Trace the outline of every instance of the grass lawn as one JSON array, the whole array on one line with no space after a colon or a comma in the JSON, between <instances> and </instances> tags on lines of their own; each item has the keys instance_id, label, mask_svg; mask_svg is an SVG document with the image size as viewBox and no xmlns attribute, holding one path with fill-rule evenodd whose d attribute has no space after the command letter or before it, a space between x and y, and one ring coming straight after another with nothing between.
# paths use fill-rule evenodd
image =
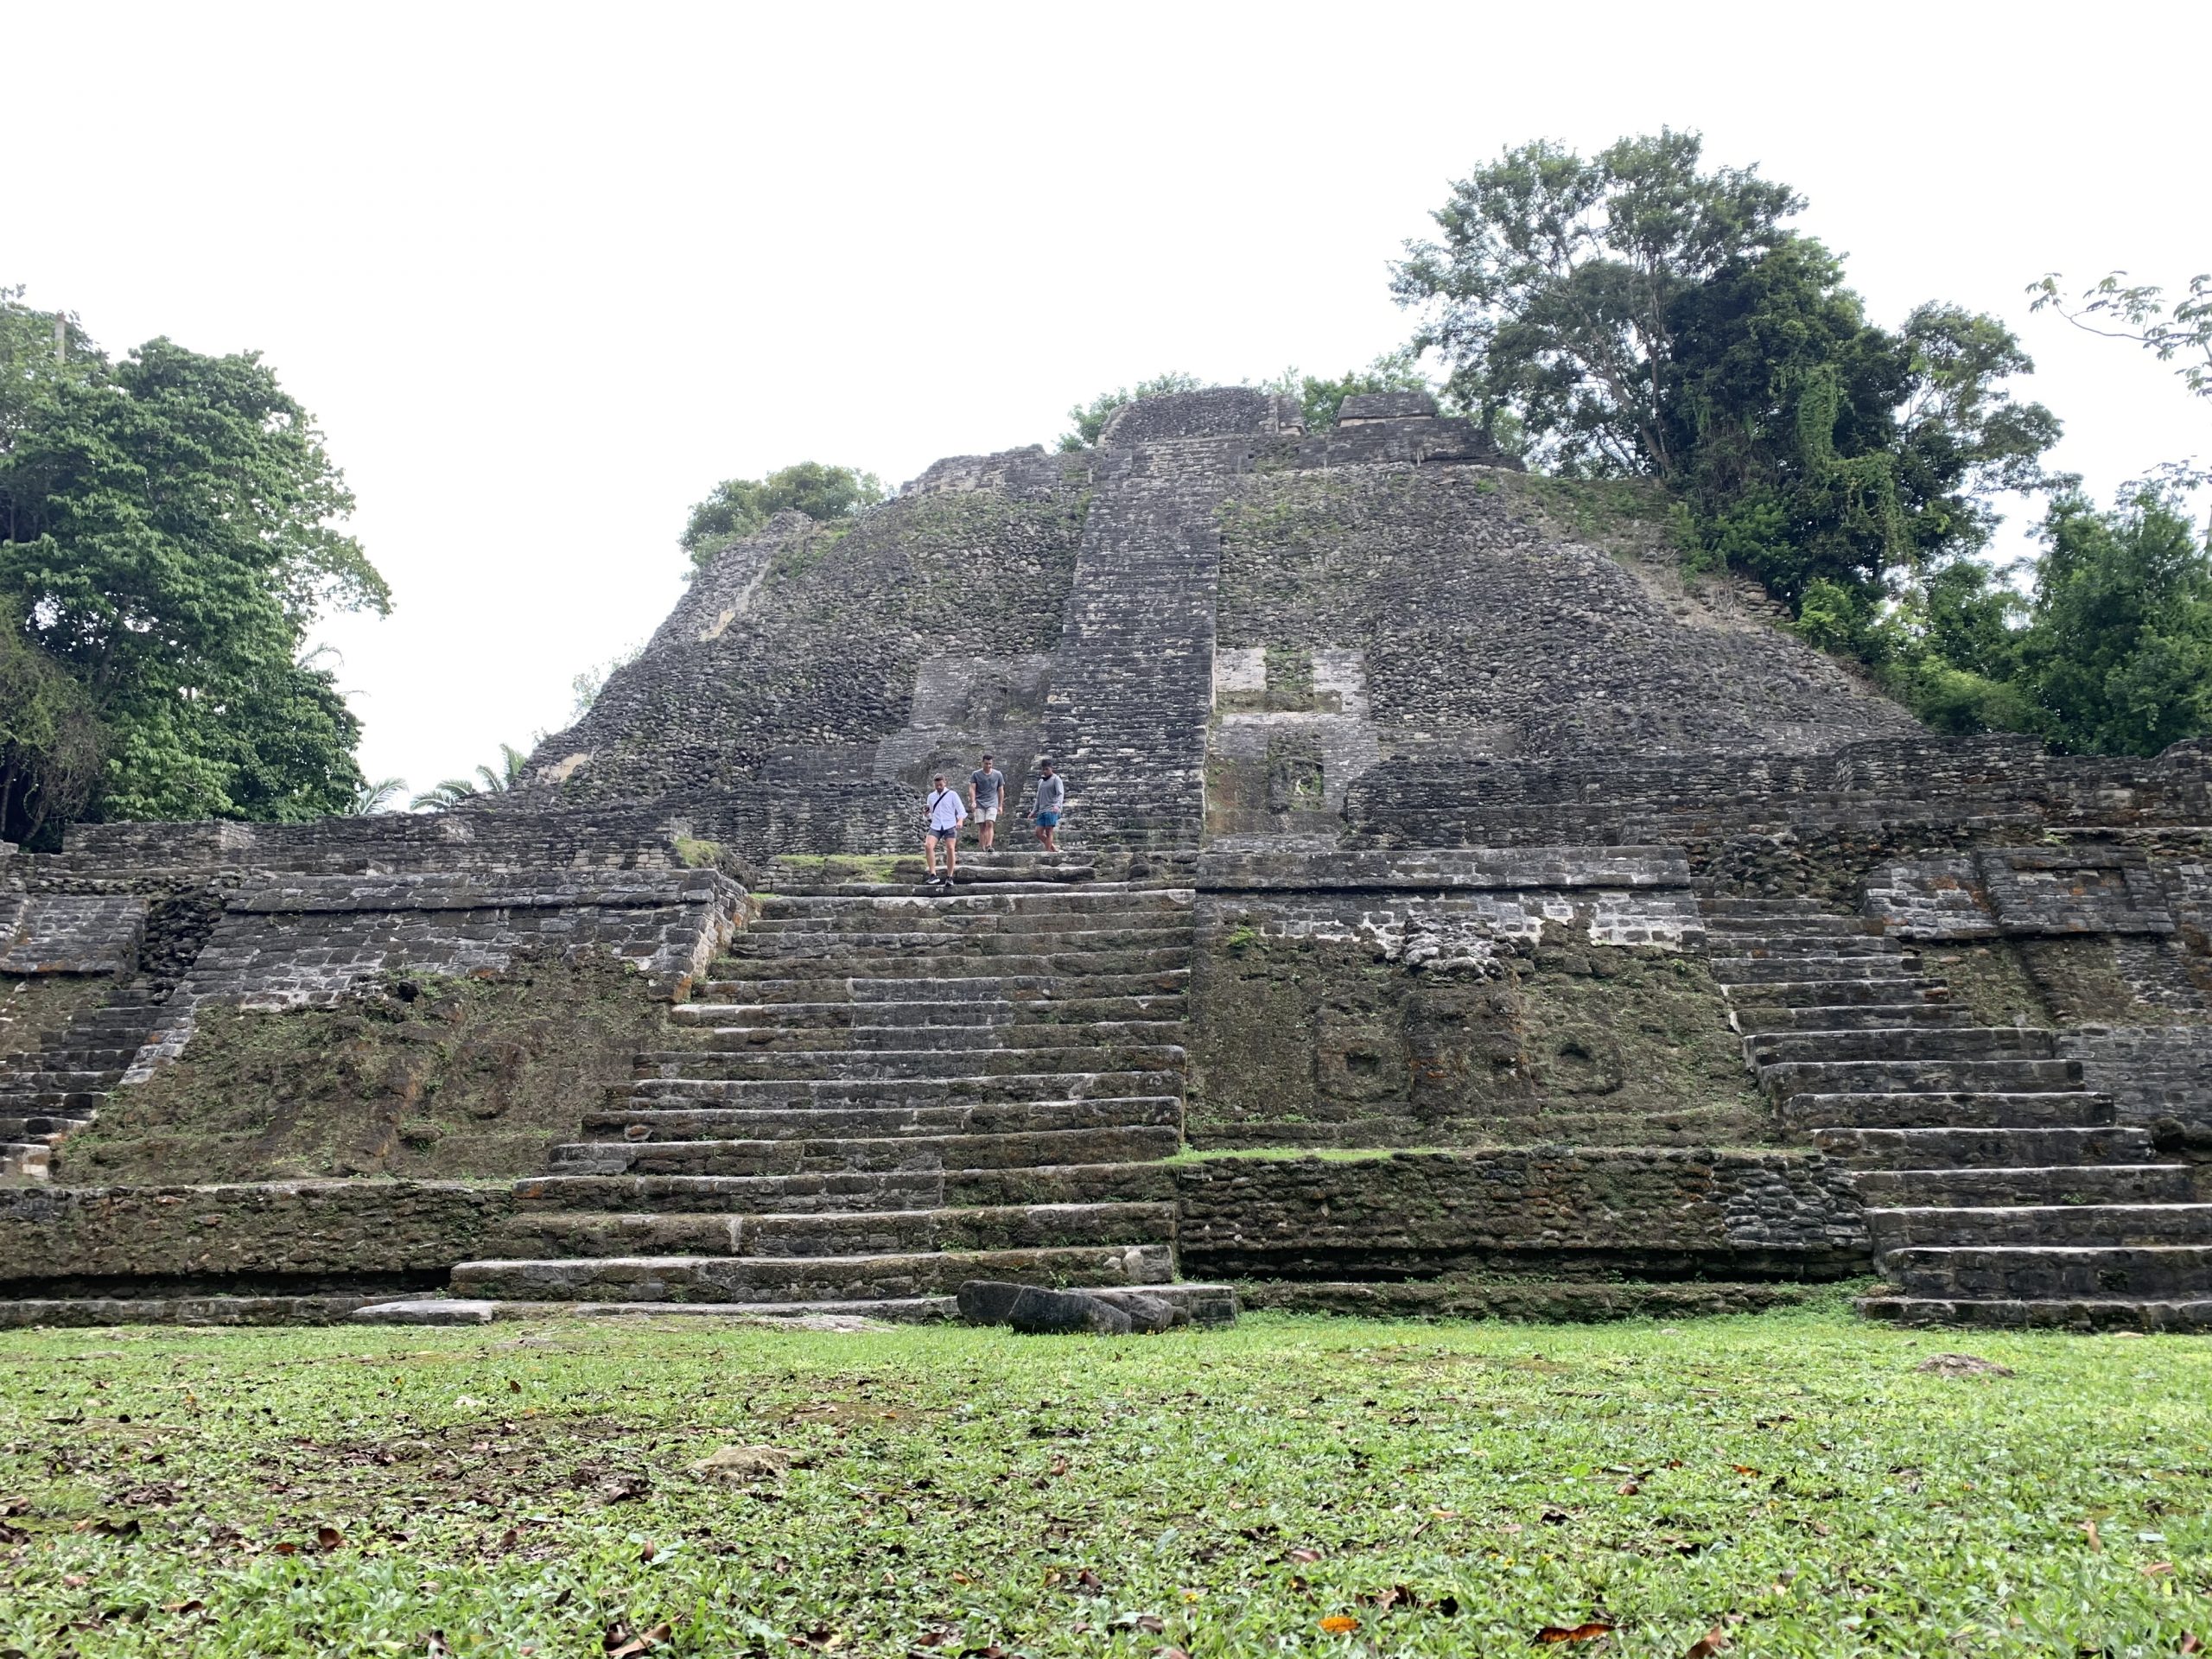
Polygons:
<instances>
[{"instance_id":1,"label":"grass lawn","mask_svg":"<svg viewBox=\"0 0 2212 1659\"><path fill-rule=\"evenodd\" d=\"M2212 1340L1910 1332L1856 1322L1834 1302L1810 1311L1662 1325L1433 1325L1255 1315L1231 1332L1108 1340L937 1328L840 1333L607 1321L453 1331L142 1329L0 1334L0 1654L607 1654L1132 1655L1522 1653L1546 1642L1580 1654L2177 1654L2212 1642ZM1918 1362L1964 1349L2013 1375L1926 1373Z\"/></svg>"}]
</instances>

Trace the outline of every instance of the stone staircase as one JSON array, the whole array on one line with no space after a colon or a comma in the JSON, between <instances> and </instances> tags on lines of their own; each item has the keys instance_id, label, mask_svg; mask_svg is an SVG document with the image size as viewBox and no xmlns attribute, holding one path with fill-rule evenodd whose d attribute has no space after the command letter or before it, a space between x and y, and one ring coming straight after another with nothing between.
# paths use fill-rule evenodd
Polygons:
<instances>
[{"instance_id":1,"label":"stone staircase","mask_svg":"<svg viewBox=\"0 0 2212 1659\"><path fill-rule=\"evenodd\" d=\"M556 1149L547 1174L522 1182L515 1256L461 1263L451 1275L452 1296L513 1313L547 1305L860 1313L899 1319L949 1318L958 1284L978 1277L1159 1293L1211 1320L1234 1313L1225 1288L1174 1285L1175 1189L1164 1160L1181 1147L1185 1000L1192 951L1193 893L1166 878L1101 880L1090 858L1003 853L963 860L962 883L949 893L921 890L918 860L893 868L889 882L820 882L785 867L714 976L671 1012L667 1047L640 1056L633 1086L584 1120L582 1139Z\"/></svg>"},{"instance_id":2,"label":"stone staircase","mask_svg":"<svg viewBox=\"0 0 2212 1659\"><path fill-rule=\"evenodd\" d=\"M1825 911L1811 899L1705 899L1711 968L1726 991L1751 1067L1783 1122L1853 1168L1878 1266L1889 1283L1859 1305L1866 1315L1903 1321L2134 1329L2212 1329L2212 1203L2199 1202L2194 1167L2158 1159L2147 1130L2116 1123L2111 1099L2084 1089L2079 1062L2058 1057L2050 1031L1978 1026L1896 941L1871 931L1863 918Z\"/></svg>"},{"instance_id":3,"label":"stone staircase","mask_svg":"<svg viewBox=\"0 0 2212 1659\"><path fill-rule=\"evenodd\" d=\"M1140 454L1109 458L1126 471L1103 482L1089 513L1063 622L1046 724L1046 743L1068 785L1069 838L1082 846L1197 847L1203 830L1205 750L1211 718L1220 536L1215 514L1227 480L1217 471L1174 467L1179 447L1217 454L1218 444L1156 445Z\"/></svg>"},{"instance_id":4,"label":"stone staircase","mask_svg":"<svg viewBox=\"0 0 2212 1659\"><path fill-rule=\"evenodd\" d=\"M0 1067L0 1182L43 1182L49 1178L52 1151L70 1134L92 1122L106 1094L118 1084L157 1018L152 991L124 987L97 1006L77 1010L55 1035Z\"/></svg>"}]
</instances>

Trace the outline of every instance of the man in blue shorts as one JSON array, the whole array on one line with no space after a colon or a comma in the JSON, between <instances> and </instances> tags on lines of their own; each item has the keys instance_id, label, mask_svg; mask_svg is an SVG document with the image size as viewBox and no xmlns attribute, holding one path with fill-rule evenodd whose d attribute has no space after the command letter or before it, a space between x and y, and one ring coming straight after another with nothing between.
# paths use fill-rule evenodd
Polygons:
<instances>
[{"instance_id":1,"label":"man in blue shorts","mask_svg":"<svg viewBox=\"0 0 2212 1659\"><path fill-rule=\"evenodd\" d=\"M969 815L958 792L948 789L946 776L937 773L926 798L927 823L925 842L929 885L950 884L957 877L957 837L959 826ZM941 879L937 868L937 854L941 842L945 851L946 870Z\"/></svg>"},{"instance_id":2,"label":"man in blue shorts","mask_svg":"<svg viewBox=\"0 0 2212 1659\"><path fill-rule=\"evenodd\" d=\"M1065 796L1065 781L1057 775L1052 760L1040 760L1033 817L1036 838L1046 850L1057 853L1056 830L1060 820Z\"/></svg>"}]
</instances>

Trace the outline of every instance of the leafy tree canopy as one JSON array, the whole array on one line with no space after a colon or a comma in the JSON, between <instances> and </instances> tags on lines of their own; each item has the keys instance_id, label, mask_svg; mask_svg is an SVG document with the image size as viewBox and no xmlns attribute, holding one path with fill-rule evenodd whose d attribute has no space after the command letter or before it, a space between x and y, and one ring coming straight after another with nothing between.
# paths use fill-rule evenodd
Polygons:
<instances>
[{"instance_id":1,"label":"leafy tree canopy","mask_svg":"<svg viewBox=\"0 0 2212 1659\"><path fill-rule=\"evenodd\" d=\"M2040 484L2038 461L2059 432L2048 410L2013 402L2006 381L2032 366L2001 322L1940 304L1923 306L1896 332L1872 323L1831 251L1787 226L1802 199L1751 169L1704 169L1696 134L1626 137L1591 159L1546 142L1521 147L1457 184L1436 219L1440 238L1410 245L1393 278L1397 298L1422 313L1415 346L1443 355L1452 397L1537 465L1569 476L1656 476L1681 500L1685 531L1705 558L1755 573L1830 644L1863 645L1890 584L1918 582L1930 565L1975 550L1988 538L1992 492Z\"/></svg>"},{"instance_id":2,"label":"leafy tree canopy","mask_svg":"<svg viewBox=\"0 0 2212 1659\"><path fill-rule=\"evenodd\" d=\"M353 501L309 416L253 353L211 358L160 338L111 363L70 319L29 309L17 290L0 291L0 588L16 636L68 676L104 735L100 780L85 810L96 817L298 818L346 809L362 781L353 754L359 730L327 671L300 657L308 627L325 608L389 610L391 594L355 539L339 530Z\"/></svg>"},{"instance_id":3,"label":"leafy tree canopy","mask_svg":"<svg viewBox=\"0 0 2212 1659\"><path fill-rule=\"evenodd\" d=\"M2162 286L2125 284L2125 272L2114 270L2073 301L2066 296L2059 274L2049 274L2030 288L2033 311L2052 308L2074 325L2095 334L2133 341L2148 350L2161 362L2179 361L2178 371L2192 395L2212 398L2212 273L2201 273L2190 280L2186 296L2168 302Z\"/></svg>"},{"instance_id":4,"label":"leafy tree canopy","mask_svg":"<svg viewBox=\"0 0 2212 1659\"><path fill-rule=\"evenodd\" d=\"M2212 555L2171 492L2139 484L2107 512L2071 491L2053 501L2042 531L2044 543L2028 626L2018 643L2020 682L2033 708L2030 724L2060 747L2077 752L2153 754L2176 741L2212 734Z\"/></svg>"},{"instance_id":5,"label":"leafy tree canopy","mask_svg":"<svg viewBox=\"0 0 2212 1659\"><path fill-rule=\"evenodd\" d=\"M796 510L823 524L843 519L886 499L887 493L876 474L855 469L807 461L780 469L760 480L731 479L718 483L705 499L693 505L680 543L690 556L695 569L703 569L719 551L732 542L755 534L779 512Z\"/></svg>"},{"instance_id":6,"label":"leafy tree canopy","mask_svg":"<svg viewBox=\"0 0 2212 1659\"><path fill-rule=\"evenodd\" d=\"M1101 393L1086 404L1073 405L1067 413L1073 429L1060 437L1058 447L1063 453L1079 450L1095 446L1109 418L1123 405L1140 399L1200 390L1205 385L1198 377L1180 371L1169 371L1128 386Z\"/></svg>"}]
</instances>

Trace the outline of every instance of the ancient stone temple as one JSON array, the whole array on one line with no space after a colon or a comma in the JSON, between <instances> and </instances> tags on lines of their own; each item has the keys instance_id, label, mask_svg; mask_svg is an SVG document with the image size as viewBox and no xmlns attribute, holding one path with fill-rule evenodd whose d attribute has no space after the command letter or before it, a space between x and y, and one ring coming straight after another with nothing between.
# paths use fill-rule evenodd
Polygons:
<instances>
[{"instance_id":1,"label":"ancient stone temple","mask_svg":"<svg viewBox=\"0 0 2212 1659\"><path fill-rule=\"evenodd\" d=\"M1683 569L1645 493L1527 476L1418 395L1352 397L1325 434L1269 394L1223 388L1129 405L1090 450L951 458L848 525L787 516L724 550L582 720L533 754L526 787L448 812L313 823L81 825L58 852L0 856L0 1319L484 1319L559 1306L945 1317L957 1284L978 1277L1164 1294L1201 1319L1246 1305L1573 1315L1764 1306L1850 1279L1878 1318L2149 1328L2212 1325L2212 747L2186 744L2150 760L2056 757L2019 738L1942 739L1783 628L1756 590ZM991 753L1015 785L993 855L967 843L956 887L921 886L922 788ZM1068 780L1062 852L1039 851L1022 824L1044 754Z\"/></svg>"}]
</instances>

